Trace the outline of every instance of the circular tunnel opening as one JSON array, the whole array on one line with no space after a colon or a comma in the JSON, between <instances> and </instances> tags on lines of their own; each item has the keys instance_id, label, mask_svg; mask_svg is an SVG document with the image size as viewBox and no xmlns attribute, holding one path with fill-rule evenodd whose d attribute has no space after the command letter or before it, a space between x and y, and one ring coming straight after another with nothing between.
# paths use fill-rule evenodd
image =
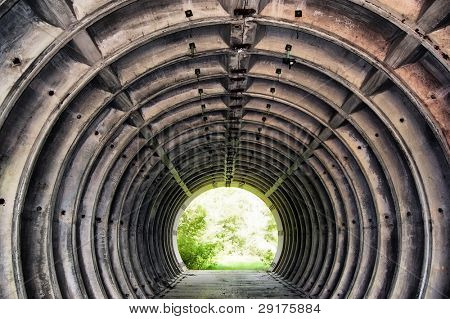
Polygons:
<instances>
[{"instance_id":1,"label":"circular tunnel opening","mask_svg":"<svg viewBox=\"0 0 450 319\"><path fill-rule=\"evenodd\" d=\"M219 187L205 192L199 195L191 201L180 217L177 228L177 248L183 262L189 270L267 270L271 268L277 251L279 227L272 212L263 200L249 191L238 188L231 188Z\"/></svg>"}]
</instances>

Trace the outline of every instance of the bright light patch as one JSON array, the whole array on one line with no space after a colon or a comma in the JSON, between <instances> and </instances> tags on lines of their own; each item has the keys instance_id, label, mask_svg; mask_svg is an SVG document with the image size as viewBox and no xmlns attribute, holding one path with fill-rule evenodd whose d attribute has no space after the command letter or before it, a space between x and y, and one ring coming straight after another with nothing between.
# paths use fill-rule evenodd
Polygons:
<instances>
[{"instance_id":1,"label":"bright light patch","mask_svg":"<svg viewBox=\"0 0 450 319\"><path fill-rule=\"evenodd\" d=\"M193 200L187 208L181 217L178 232L178 247L183 260L189 269L268 269L274 258L277 246L277 227L273 215L263 201L258 197L250 192L237 188L226 188L222 187L207 191Z\"/></svg>"}]
</instances>

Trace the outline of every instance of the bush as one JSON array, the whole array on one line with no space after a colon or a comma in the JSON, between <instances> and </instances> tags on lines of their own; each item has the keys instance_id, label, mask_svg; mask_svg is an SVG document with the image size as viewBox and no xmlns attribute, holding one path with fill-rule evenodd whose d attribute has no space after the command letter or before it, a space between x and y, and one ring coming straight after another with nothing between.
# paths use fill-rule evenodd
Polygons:
<instances>
[{"instance_id":1,"label":"bush","mask_svg":"<svg viewBox=\"0 0 450 319\"><path fill-rule=\"evenodd\" d=\"M218 242L206 242L202 241L202 237L204 236L206 228L206 210L200 206L194 211L187 211L182 215L178 229L178 246L181 257L188 268L194 270L207 269L212 267L216 264L214 260L221 246Z\"/></svg>"},{"instance_id":2,"label":"bush","mask_svg":"<svg viewBox=\"0 0 450 319\"><path fill-rule=\"evenodd\" d=\"M269 266L271 265L273 261L275 256L272 250L267 250L264 252L259 256L261 260L265 265Z\"/></svg>"}]
</instances>

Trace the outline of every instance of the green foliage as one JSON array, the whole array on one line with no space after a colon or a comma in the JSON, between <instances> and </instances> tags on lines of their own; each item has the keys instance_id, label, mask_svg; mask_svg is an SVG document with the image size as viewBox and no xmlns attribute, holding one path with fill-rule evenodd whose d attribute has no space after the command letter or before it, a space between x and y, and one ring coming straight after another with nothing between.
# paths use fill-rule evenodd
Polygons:
<instances>
[{"instance_id":1,"label":"green foliage","mask_svg":"<svg viewBox=\"0 0 450 319\"><path fill-rule=\"evenodd\" d=\"M267 224L266 229L265 227L264 239L268 242L276 242L277 240L277 226L275 221L272 217Z\"/></svg>"},{"instance_id":2,"label":"green foliage","mask_svg":"<svg viewBox=\"0 0 450 319\"><path fill-rule=\"evenodd\" d=\"M274 258L274 253L272 250L268 249L262 249L255 246L250 246L249 249L250 254L254 256L257 256L261 263L267 268L269 268Z\"/></svg>"},{"instance_id":3,"label":"green foliage","mask_svg":"<svg viewBox=\"0 0 450 319\"><path fill-rule=\"evenodd\" d=\"M268 249L264 251L259 255L262 262L264 264L268 266L270 266L275 256L274 255L273 251L269 249Z\"/></svg>"},{"instance_id":4,"label":"green foliage","mask_svg":"<svg viewBox=\"0 0 450 319\"><path fill-rule=\"evenodd\" d=\"M268 269L267 264L264 263L260 261L258 262L241 262L237 261L239 262L229 263L218 263L208 269L213 270L266 270Z\"/></svg>"},{"instance_id":5,"label":"green foliage","mask_svg":"<svg viewBox=\"0 0 450 319\"><path fill-rule=\"evenodd\" d=\"M182 214L178 229L178 246L181 257L188 268L197 270L206 269L256 269L261 270L269 268L273 260L277 241L277 225L270 210L254 195L248 196L246 191L228 188L212 190L211 196L201 200L194 200L186 211Z\"/></svg>"},{"instance_id":6,"label":"green foliage","mask_svg":"<svg viewBox=\"0 0 450 319\"><path fill-rule=\"evenodd\" d=\"M221 226L221 230L216 236L221 240L224 247L224 254L232 254L238 252L242 252L246 242L245 238L238 233L241 225L243 224L243 220L241 216L236 215L232 215L220 220L218 224Z\"/></svg>"},{"instance_id":7,"label":"green foliage","mask_svg":"<svg viewBox=\"0 0 450 319\"><path fill-rule=\"evenodd\" d=\"M180 254L184 262L189 269L207 269L214 265L214 259L220 248L220 243L216 242L204 242L202 239L205 233L207 224L205 219L207 213L203 207L199 206L195 211L187 211L182 215L178 229L178 237L177 241Z\"/></svg>"}]
</instances>

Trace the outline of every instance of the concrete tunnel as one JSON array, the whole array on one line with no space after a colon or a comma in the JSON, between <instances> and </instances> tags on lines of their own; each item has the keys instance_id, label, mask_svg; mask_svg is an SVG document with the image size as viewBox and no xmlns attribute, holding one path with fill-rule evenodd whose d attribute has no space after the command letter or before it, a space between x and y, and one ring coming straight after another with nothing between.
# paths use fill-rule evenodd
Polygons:
<instances>
[{"instance_id":1,"label":"concrete tunnel","mask_svg":"<svg viewBox=\"0 0 450 319\"><path fill-rule=\"evenodd\" d=\"M269 274L304 296L316 298L449 298L450 294L450 73L449 0L141 0L0 0L0 298L155 298L167 289L176 289L176 282L187 272L174 243L176 221L190 199L208 189L222 186L248 189L268 203L278 221L280 247Z\"/></svg>"}]
</instances>

